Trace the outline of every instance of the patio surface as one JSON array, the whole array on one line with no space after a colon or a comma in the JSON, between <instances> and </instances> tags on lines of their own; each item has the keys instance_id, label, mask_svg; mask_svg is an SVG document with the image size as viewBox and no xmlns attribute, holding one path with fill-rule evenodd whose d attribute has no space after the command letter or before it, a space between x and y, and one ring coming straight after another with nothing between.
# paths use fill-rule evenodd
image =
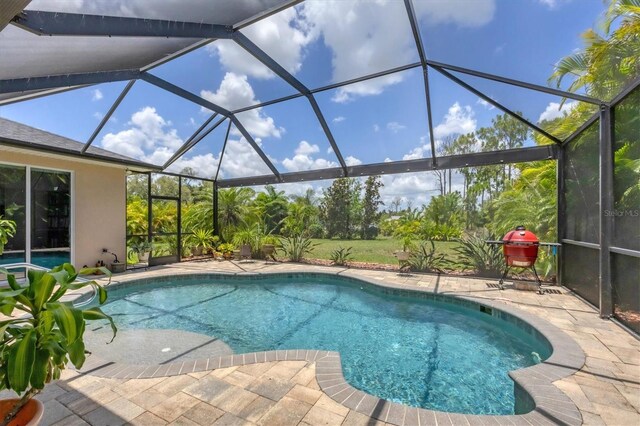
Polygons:
<instances>
[{"instance_id":1,"label":"patio surface","mask_svg":"<svg viewBox=\"0 0 640 426\"><path fill-rule=\"evenodd\" d=\"M128 374L113 371L112 377L99 377L89 372L83 374L70 370L64 372L63 379L49 386L39 398L45 402L45 416L42 424L77 425L163 424L180 425L303 425L468 424L467 417L440 413L433 419L412 418L412 409L406 409L399 418L390 411L382 416L387 423L368 417L333 400L321 390L316 379L316 362L297 360L264 362L171 376L140 379L127 379ZM593 308L563 288L555 287L561 294L540 294L509 289L501 291L494 287L497 280L415 274L408 276L390 272L333 268L307 265L254 262L225 262L207 261L184 263L151 268L147 271L126 273L113 277L113 282L146 277L198 272L254 273L275 272L316 272L340 270L341 275L419 287L429 291L492 300L497 303L515 307L548 321L575 339L586 355L586 362L582 370L553 383L573 401L580 411L585 425L640 425L640 342L612 321L602 320ZM511 416L503 422L509 425L515 417Z\"/></svg>"}]
</instances>

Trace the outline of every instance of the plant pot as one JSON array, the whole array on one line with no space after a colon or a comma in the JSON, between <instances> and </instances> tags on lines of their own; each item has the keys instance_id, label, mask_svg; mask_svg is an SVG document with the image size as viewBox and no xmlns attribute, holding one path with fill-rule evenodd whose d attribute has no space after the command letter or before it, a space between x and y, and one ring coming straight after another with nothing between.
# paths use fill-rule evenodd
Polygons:
<instances>
[{"instance_id":1,"label":"plant pot","mask_svg":"<svg viewBox=\"0 0 640 426\"><path fill-rule=\"evenodd\" d=\"M146 252L142 253L139 253L138 256L139 262L146 263L149 261L149 256L150 252Z\"/></svg>"},{"instance_id":2,"label":"plant pot","mask_svg":"<svg viewBox=\"0 0 640 426\"><path fill-rule=\"evenodd\" d=\"M272 244L264 244L262 247L262 251L265 257L265 258L271 256L272 256L275 251L275 246Z\"/></svg>"},{"instance_id":3,"label":"plant pot","mask_svg":"<svg viewBox=\"0 0 640 426\"><path fill-rule=\"evenodd\" d=\"M396 254L398 261L403 261L405 262L409 260L410 256L410 252L406 251L398 251Z\"/></svg>"},{"instance_id":4,"label":"plant pot","mask_svg":"<svg viewBox=\"0 0 640 426\"><path fill-rule=\"evenodd\" d=\"M240 251L241 250L233 250L233 258L236 260L241 260Z\"/></svg>"},{"instance_id":5,"label":"plant pot","mask_svg":"<svg viewBox=\"0 0 640 426\"><path fill-rule=\"evenodd\" d=\"M41 402L35 399L30 399L24 407L18 412L16 416L9 424L9 426L34 426L38 424L43 416L44 406ZM19 400L17 397L13 399L6 399L0 400L0 417L2 420Z\"/></svg>"},{"instance_id":6,"label":"plant pot","mask_svg":"<svg viewBox=\"0 0 640 426\"><path fill-rule=\"evenodd\" d=\"M227 260L230 260L233 256L233 254L228 252L224 252L226 253L223 253L223 258Z\"/></svg>"},{"instance_id":7,"label":"plant pot","mask_svg":"<svg viewBox=\"0 0 640 426\"><path fill-rule=\"evenodd\" d=\"M125 272L126 266L126 264L121 262L114 262L110 264L110 269L112 273L120 273Z\"/></svg>"},{"instance_id":8,"label":"plant pot","mask_svg":"<svg viewBox=\"0 0 640 426\"><path fill-rule=\"evenodd\" d=\"M191 251L194 257L195 256L202 256L203 252L203 248L202 246L198 246L196 247L192 247Z\"/></svg>"}]
</instances>

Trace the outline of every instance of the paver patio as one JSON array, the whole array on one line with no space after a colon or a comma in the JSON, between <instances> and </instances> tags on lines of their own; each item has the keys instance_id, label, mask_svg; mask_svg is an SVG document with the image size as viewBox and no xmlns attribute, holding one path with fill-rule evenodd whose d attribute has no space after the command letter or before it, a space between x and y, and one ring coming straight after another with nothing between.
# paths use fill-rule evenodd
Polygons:
<instances>
[{"instance_id":1,"label":"paver patio","mask_svg":"<svg viewBox=\"0 0 640 426\"><path fill-rule=\"evenodd\" d=\"M334 401L321 390L316 379L315 363L308 361L271 361L170 376L141 379L101 378L89 372L83 374L67 370L60 381L49 386L39 398L45 402L46 411L42 424L77 425L163 424L182 425L236 425L253 424L276 425L384 425L384 421L370 418ZM553 383L573 401L580 411L585 425L640 425L640 342L612 321L600 319L596 310L563 288L553 287L561 293L540 295L532 292L493 288L494 280L417 274L402 275L392 272L348 269L339 270L341 275L420 287L435 292L461 295L504 303L545 319L575 339L586 355L586 362L581 371ZM260 261L239 263L209 261L176 264L114 276L113 282L145 277L197 272L256 273L283 272L336 272L336 268L294 264L266 263ZM405 410L400 419L389 412L380 416L390 424L425 424L410 410ZM438 414L429 424L468 424L465 416Z\"/></svg>"}]
</instances>

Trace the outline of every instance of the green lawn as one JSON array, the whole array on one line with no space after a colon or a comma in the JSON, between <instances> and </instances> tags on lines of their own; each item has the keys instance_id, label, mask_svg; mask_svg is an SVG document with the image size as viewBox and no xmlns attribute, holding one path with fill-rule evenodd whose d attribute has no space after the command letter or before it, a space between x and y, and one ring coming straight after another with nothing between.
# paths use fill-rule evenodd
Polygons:
<instances>
[{"instance_id":1,"label":"green lawn","mask_svg":"<svg viewBox=\"0 0 640 426\"><path fill-rule=\"evenodd\" d=\"M402 243L398 240L390 238L380 237L375 240L344 240L312 239L313 243L317 245L312 252L305 257L312 259L325 259L330 260L332 252L340 247L352 247L351 252L353 261L367 262L389 264L397 265L398 261L394 255L394 252L402 249ZM457 244L456 242L435 242L436 250L440 251L448 255L454 254L452 250Z\"/></svg>"}]
</instances>

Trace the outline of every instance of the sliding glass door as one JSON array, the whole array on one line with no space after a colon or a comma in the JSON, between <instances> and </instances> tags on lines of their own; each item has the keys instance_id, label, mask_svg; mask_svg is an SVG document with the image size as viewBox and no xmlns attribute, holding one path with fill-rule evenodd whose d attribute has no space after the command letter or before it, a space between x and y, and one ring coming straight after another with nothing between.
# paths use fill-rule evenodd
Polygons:
<instances>
[{"instance_id":1,"label":"sliding glass door","mask_svg":"<svg viewBox=\"0 0 640 426\"><path fill-rule=\"evenodd\" d=\"M49 268L59 265L66 262L70 262L71 198L71 178L70 173L35 169L31 169L31 263Z\"/></svg>"},{"instance_id":2,"label":"sliding glass door","mask_svg":"<svg viewBox=\"0 0 640 426\"><path fill-rule=\"evenodd\" d=\"M27 221L26 198L26 167L8 166L0 165L0 216L4 219L10 220L16 222L16 232L14 236L10 238L4 248L4 252L0 257L0 264L15 263L26 262L26 258L27 252L26 247Z\"/></svg>"},{"instance_id":3,"label":"sliding glass door","mask_svg":"<svg viewBox=\"0 0 640 426\"><path fill-rule=\"evenodd\" d=\"M27 166L0 165L0 213L2 217L16 222L16 235L10 238L0 259L0 264L26 262L49 268L71 260L71 173L34 168Z\"/></svg>"}]
</instances>

